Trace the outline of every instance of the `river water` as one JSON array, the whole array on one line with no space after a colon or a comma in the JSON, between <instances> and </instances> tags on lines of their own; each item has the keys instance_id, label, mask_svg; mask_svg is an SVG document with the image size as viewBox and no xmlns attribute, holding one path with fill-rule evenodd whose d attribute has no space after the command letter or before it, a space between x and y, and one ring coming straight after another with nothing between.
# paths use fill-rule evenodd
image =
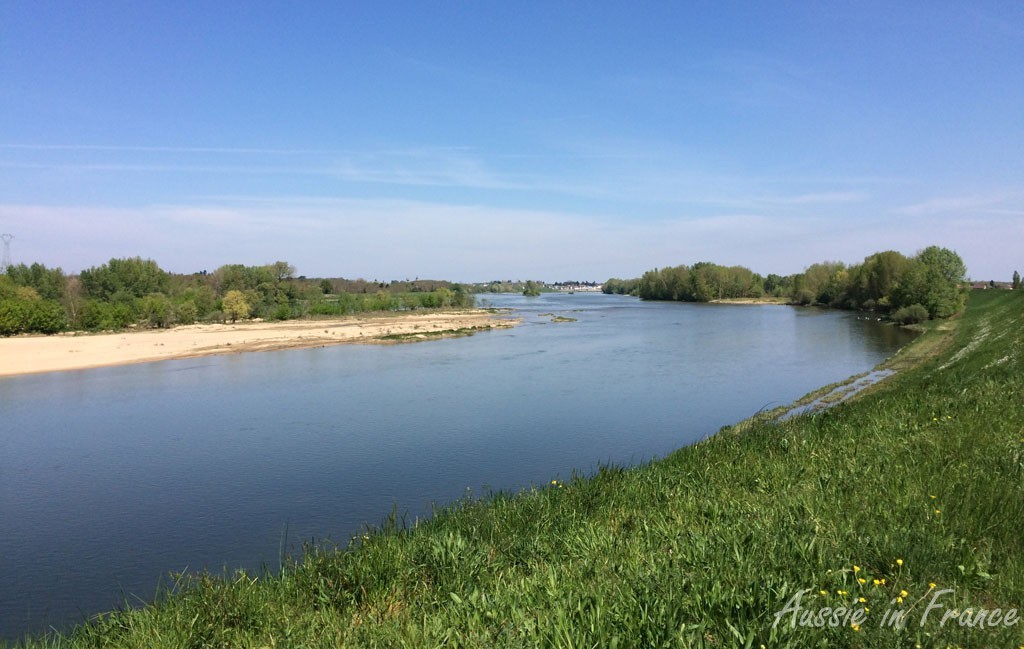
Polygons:
<instances>
[{"instance_id":1,"label":"river water","mask_svg":"<svg viewBox=\"0 0 1024 649\"><path fill-rule=\"evenodd\" d=\"M368 525L378 524L394 509L409 520L429 513L431 505L493 490L513 490L593 471L601 463L633 464L661 456L765 408L786 404L818 387L869 369L911 339L907 332L847 313L767 305L743 306L644 302L624 296L579 293L483 297L494 306L512 308L524 321L519 327L462 338L398 345L355 345L214 357L0 379L0 639L68 626L101 611L148 599L172 571L277 568L283 547L294 552L306 541L345 541ZM575 322L552 322L557 315Z\"/></svg>"}]
</instances>

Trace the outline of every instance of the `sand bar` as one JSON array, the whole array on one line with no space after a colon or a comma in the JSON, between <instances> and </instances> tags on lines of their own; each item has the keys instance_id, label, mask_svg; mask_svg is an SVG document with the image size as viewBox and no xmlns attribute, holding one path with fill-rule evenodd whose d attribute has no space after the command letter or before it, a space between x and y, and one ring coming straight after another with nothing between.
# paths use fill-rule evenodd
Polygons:
<instances>
[{"instance_id":1,"label":"sand bar","mask_svg":"<svg viewBox=\"0 0 1024 649\"><path fill-rule=\"evenodd\" d=\"M389 342L380 338L391 335L409 335L413 341L419 334L431 339L430 333L472 329L480 330L513 326L517 320L495 317L492 313L481 310L391 314L367 314L335 319L180 326L164 330L146 330L99 334L71 333L48 336L20 336L0 339L0 376L72 370L211 355L326 346L346 343Z\"/></svg>"}]
</instances>

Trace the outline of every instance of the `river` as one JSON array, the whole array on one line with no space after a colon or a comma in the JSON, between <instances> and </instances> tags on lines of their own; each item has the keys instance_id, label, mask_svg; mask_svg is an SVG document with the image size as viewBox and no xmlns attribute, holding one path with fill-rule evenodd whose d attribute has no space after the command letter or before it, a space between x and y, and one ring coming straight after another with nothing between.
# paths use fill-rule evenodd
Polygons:
<instances>
[{"instance_id":1,"label":"river","mask_svg":"<svg viewBox=\"0 0 1024 649\"><path fill-rule=\"evenodd\" d=\"M147 600L172 571L277 568L282 550L296 552L305 541L344 541L395 511L409 519L429 514L431 505L493 490L513 490L593 471L601 463L634 464L664 455L763 409L789 403L815 388L867 370L909 341L912 334L849 313L768 305L718 305L644 302L624 296L579 293L481 297L524 318L521 326L461 338L400 345L356 345L203 358L0 379L0 639L70 625L101 611Z\"/></svg>"}]
</instances>

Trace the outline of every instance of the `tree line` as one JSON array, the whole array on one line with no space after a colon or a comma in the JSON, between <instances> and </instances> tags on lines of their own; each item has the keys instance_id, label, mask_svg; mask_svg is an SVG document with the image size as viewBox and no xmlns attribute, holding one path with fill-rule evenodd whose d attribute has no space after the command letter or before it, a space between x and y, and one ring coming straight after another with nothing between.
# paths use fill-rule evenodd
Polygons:
<instances>
[{"instance_id":1,"label":"tree line","mask_svg":"<svg viewBox=\"0 0 1024 649\"><path fill-rule=\"evenodd\" d=\"M801 273L785 276L773 274L762 276L742 266L723 266L707 262L652 270L635 279L609 279L603 286L604 293L636 295L642 299L705 302L717 299L774 297L785 298L794 303L883 313L900 322L909 323L953 315L963 307L966 295L965 277L966 267L958 254L946 248L931 245L910 258L896 251L879 252L866 257L862 263L849 265L839 262L822 262L811 265Z\"/></svg>"},{"instance_id":2,"label":"tree line","mask_svg":"<svg viewBox=\"0 0 1024 649\"><path fill-rule=\"evenodd\" d=\"M336 316L369 311L395 311L425 308L470 307L476 302L472 293L459 284L435 280L376 281L295 277L295 268L283 260L262 266L226 265L211 273L176 274L162 270L155 261L138 257L115 259L72 276L39 263L11 265L0 277L0 336L24 333L55 333L66 330L114 330L136 326L157 328L202 322L230 322L250 318L283 320L321 315Z\"/></svg>"}]
</instances>

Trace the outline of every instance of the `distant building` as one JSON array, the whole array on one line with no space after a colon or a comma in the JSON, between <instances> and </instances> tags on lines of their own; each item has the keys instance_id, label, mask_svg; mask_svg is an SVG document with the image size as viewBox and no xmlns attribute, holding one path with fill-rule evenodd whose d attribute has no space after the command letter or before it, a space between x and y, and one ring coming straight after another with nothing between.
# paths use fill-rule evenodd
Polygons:
<instances>
[{"instance_id":1,"label":"distant building","mask_svg":"<svg viewBox=\"0 0 1024 649\"><path fill-rule=\"evenodd\" d=\"M601 292L604 285L594 282L556 282L556 283L546 285L549 289L562 292Z\"/></svg>"},{"instance_id":2,"label":"distant building","mask_svg":"<svg viewBox=\"0 0 1024 649\"><path fill-rule=\"evenodd\" d=\"M1007 290L1013 290L1012 283L1008 282L984 281L976 281L971 283L971 289L976 290L998 289Z\"/></svg>"}]
</instances>

